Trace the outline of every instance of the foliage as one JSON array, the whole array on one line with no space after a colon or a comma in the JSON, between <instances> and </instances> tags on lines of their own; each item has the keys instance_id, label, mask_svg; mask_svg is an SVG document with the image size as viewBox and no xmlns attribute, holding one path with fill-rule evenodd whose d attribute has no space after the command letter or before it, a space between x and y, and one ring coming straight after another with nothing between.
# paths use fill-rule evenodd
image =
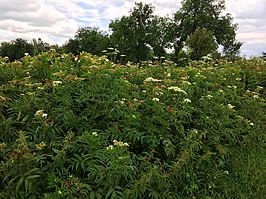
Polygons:
<instances>
[{"instance_id":1,"label":"foliage","mask_svg":"<svg viewBox=\"0 0 266 199\"><path fill-rule=\"evenodd\" d=\"M106 49L111 45L109 37L105 32L101 31L97 28L87 27L82 27L84 28L79 28L75 35L74 39L69 39L69 40L63 47L65 52L68 53L78 54L84 51L91 53L95 55L102 55L102 51Z\"/></svg>"},{"instance_id":2,"label":"foliage","mask_svg":"<svg viewBox=\"0 0 266 199\"><path fill-rule=\"evenodd\" d=\"M9 42L2 42L0 48L0 56L4 57L8 57L10 61L18 60L19 59L25 56L25 52L26 53L33 55L33 46L25 40L21 38L17 38L16 40Z\"/></svg>"},{"instance_id":3,"label":"foliage","mask_svg":"<svg viewBox=\"0 0 266 199\"><path fill-rule=\"evenodd\" d=\"M265 61L266 59L266 52L262 52L262 57Z\"/></svg>"},{"instance_id":4,"label":"foliage","mask_svg":"<svg viewBox=\"0 0 266 199\"><path fill-rule=\"evenodd\" d=\"M39 39L37 40L34 38L32 41L33 46L34 50L34 55L37 55L43 53L41 52L45 52L49 50L50 49L50 45L47 43L42 41L41 38L37 38Z\"/></svg>"},{"instance_id":5,"label":"foliage","mask_svg":"<svg viewBox=\"0 0 266 199\"><path fill-rule=\"evenodd\" d=\"M118 19L113 21L109 24L109 27L112 31L111 39L113 44L122 54L127 55L127 59L131 61L139 63L152 57L153 55L159 57L167 55L165 49L169 42L165 31L168 27L168 19L160 17L154 15L154 7L150 4L136 3L134 7L129 16L123 16L119 21Z\"/></svg>"},{"instance_id":6,"label":"foliage","mask_svg":"<svg viewBox=\"0 0 266 199\"><path fill-rule=\"evenodd\" d=\"M266 64L262 59L242 60L233 63L226 60L188 61L188 67L176 67L170 60L157 65L152 63L138 67L132 64L118 65L108 61L106 57L99 57L86 53L81 53L78 60L74 59L72 54L58 54L53 50L34 57L29 55L16 62L8 62L2 57L0 61L0 177L0 194L2 198L44 198L48 199L69 198L175 198L256 198L263 198L265 194L265 130L266 117L265 84Z\"/></svg>"},{"instance_id":7,"label":"foliage","mask_svg":"<svg viewBox=\"0 0 266 199\"><path fill-rule=\"evenodd\" d=\"M190 55L193 60L197 60L201 59L201 57L205 56L211 53L215 53L218 47L218 46L214 40L212 32L207 30L208 29L202 28L203 29L198 28L193 34L192 33L188 39L187 38L186 44L191 52L191 54Z\"/></svg>"},{"instance_id":8,"label":"foliage","mask_svg":"<svg viewBox=\"0 0 266 199\"><path fill-rule=\"evenodd\" d=\"M233 19L232 17L228 12L226 15L222 15L225 9L225 0L183 0L181 9L176 12L172 26L173 30L174 46L177 54L183 47L185 42L191 34L199 28L204 28L212 32L216 42L224 48L224 55L237 55L242 44L235 40L237 25L232 23Z\"/></svg>"}]
</instances>

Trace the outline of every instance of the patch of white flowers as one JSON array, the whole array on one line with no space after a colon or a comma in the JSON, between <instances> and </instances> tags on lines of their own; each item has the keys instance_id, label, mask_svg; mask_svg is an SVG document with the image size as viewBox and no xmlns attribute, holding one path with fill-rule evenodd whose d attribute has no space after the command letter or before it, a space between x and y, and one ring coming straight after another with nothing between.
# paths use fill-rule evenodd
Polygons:
<instances>
[{"instance_id":1,"label":"patch of white flowers","mask_svg":"<svg viewBox=\"0 0 266 199\"><path fill-rule=\"evenodd\" d=\"M162 92L156 92L155 95L160 96L165 94Z\"/></svg>"},{"instance_id":2,"label":"patch of white flowers","mask_svg":"<svg viewBox=\"0 0 266 199\"><path fill-rule=\"evenodd\" d=\"M205 96L205 97L210 100L211 99L214 97L212 95L209 95Z\"/></svg>"},{"instance_id":3,"label":"patch of white flowers","mask_svg":"<svg viewBox=\"0 0 266 199\"><path fill-rule=\"evenodd\" d=\"M52 84L53 86L57 86L63 83L61 82L63 81L53 81Z\"/></svg>"},{"instance_id":4,"label":"patch of white flowers","mask_svg":"<svg viewBox=\"0 0 266 199\"><path fill-rule=\"evenodd\" d=\"M168 87L168 90L172 90L176 92L181 92L185 94L187 94L187 92L186 92L180 88L176 86L175 86Z\"/></svg>"},{"instance_id":5,"label":"patch of white flowers","mask_svg":"<svg viewBox=\"0 0 266 199\"><path fill-rule=\"evenodd\" d=\"M39 117L41 117L45 119L48 117L48 114L43 111L45 110L40 110L36 111L36 112L34 116Z\"/></svg>"},{"instance_id":6,"label":"patch of white flowers","mask_svg":"<svg viewBox=\"0 0 266 199\"><path fill-rule=\"evenodd\" d=\"M191 103L191 100L189 99L184 99L184 103Z\"/></svg>"},{"instance_id":7,"label":"patch of white flowers","mask_svg":"<svg viewBox=\"0 0 266 199\"><path fill-rule=\"evenodd\" d=\"M181 83L187 85L191 86L192 84L188 81L184 81Z\"/></svg>"},{"instance_id":8,"label":"patch of white flowers","mask_svg":"<svg viewBox=\"0 0 266 199\"><path fill-rule=\"evenodd\" d=\"M44 142L42 142L38 144L35 144L35 146L38 150L42 150L46 145L46 143Z\"/></svg>"},{"instance_id":9,"label":"patch of white flowers","mask_svg":"<svg viewBox=\"0 0 266 199\"><path fill-rule=\"evenodd\" d=\"M114 149L115 146L122 147L129 147L129 144L126 142L119 141L115 140L113 140L113 145L110 145L105 149L110 150Z\"/></svg>"},{"instance_id":10,"label":"patch of white flowers","mask_svg":"<svg viewBox=\"0 0 266 199\"><path fill-rule=\"evenodd\" d=\"M143 81L146 82L162 82L162 80L157 79L150 77L147 78Z\"/></svg>"},{"instance_id":11,"label":"patch of white flowers","mask_svg":"<svg viewBox=\"0 0 266 199\"><path fill-rule=\"evenodd\" d=\"M259 95L254 95L253 97L254 99L258 99L259 97Z\"/></svg>"},{"instance_id":12,"label":"patch of white flowers","mask_svg":"<svg viewBox=\"0 0 266 199\"><path fill-rule=\"evenodd\" d=\"M160 101L159 98L154 98L151 100L158 102Z\"/></svg>"},{"instance_id":13,"label":"patch of white flowers","mask_svg":"<svg viewBox=\"0 0 266 199\"><path fill-rule=\"evenodd\" d=\"M94 136L98 136L98 133L96 132L92 132L93 137Z\"/></svg>"},{"instance_id":14,"label":"patch of white flowers","mask_svg":"<svg viewBox=\"0 0 266 199\"><path fill-rule=\"evenodd\" d=\"M236 106L234 106L230 104L228 104L227 107L231 109L232 109Z\"/></svg>"}]
</instances>

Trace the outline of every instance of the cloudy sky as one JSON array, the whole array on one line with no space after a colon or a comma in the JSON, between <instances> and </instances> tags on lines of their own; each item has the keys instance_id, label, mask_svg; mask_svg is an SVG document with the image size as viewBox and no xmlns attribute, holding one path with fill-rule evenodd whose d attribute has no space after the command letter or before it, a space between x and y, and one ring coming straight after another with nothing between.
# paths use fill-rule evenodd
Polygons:
<instances>
[{"instance_id":1,"label":"cloudy sky","mask_svg":"<svg viewBox=\"0 0 266 199\"><path fill-rule=\"evenodd\" d=\"M13 40L20 37L31 41L32 38L41 38L42 40L51 44L62 44L75 34L78 27L91 26L98 27L103 30L108 30L108 25L111 19L115 19L128 14L129 10L134 6L134 0L50 0L0 0L0 42ZM244 42L242 49L242 54L248 57L252 55L260 55L262 51L266 51L266 0L226 0L227 11L233 15L234 23L238 23L239 27L237 35L237 40ZM155 7L157 15L170 15L181 7L181 0L142 0L143 3L152 3Z\"/></svg>"}]
</instances>

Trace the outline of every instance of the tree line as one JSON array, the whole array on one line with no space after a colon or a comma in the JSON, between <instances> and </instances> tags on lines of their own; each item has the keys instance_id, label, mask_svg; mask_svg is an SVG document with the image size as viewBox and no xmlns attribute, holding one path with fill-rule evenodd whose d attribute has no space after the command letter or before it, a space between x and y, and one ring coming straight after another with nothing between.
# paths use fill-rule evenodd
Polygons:
<instances>
[{"instance_id":1,"label":"tree line","mask_svg":"<svg viewBox=\"0 0 266 199\"><path fill-rule=\"evenodd\" d=\"M233 20L232 15L228 13L224 14L225 4L225 0L183 0L181 4L181 8L171 16L162 17L155 14L155 7L151 4L135 3L135 5L130 11L128 16L124 16L119 19L112 20L109 25L110 33L106 32L94 27L83 27L78 29L74 37L69 39L65 44L61 46L48 44L39 39L35 39L30 43L23 39L19 38L10 42L2 42L0 46L0 57L8 56L11 61L21 58L26 52L31 55L35 55L53 48L60 52L78 54L83 51L98 55L106 55L115 57L114 59L134 62L139 63L146 60L167 58L176 61L183 59L188 59L197 60L206 55L209 54L217 58L223 56L233 58L239 55L242 43L236 40L237 24L233 24ZM222 53L217 51L222 48Z\"/></svg>"}]
</instances>

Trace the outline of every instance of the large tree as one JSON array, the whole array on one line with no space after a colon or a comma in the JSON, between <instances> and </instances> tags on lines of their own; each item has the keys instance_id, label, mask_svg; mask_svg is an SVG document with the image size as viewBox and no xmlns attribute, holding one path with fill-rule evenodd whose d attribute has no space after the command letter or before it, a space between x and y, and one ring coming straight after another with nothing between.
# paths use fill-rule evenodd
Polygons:
<instances>
[{"instance_id":1,"label":"large tree","mask_svg":"<svg viewBox=\"0 0 266 199\"><path fill-rule=\"evenodd\" d=\"M33 37L32 41L34 52L33 50L34 54L34 55L41 54L43 52L45 52L49 50L50 46L49 44L41 40L43 39L39 38L38 39L38 40L34 38Z\"/></svg>"},{"instance_id":2,"label":"large tree","mask_svg":"<svg viewBox=\"0 0 266 199\"><path fill-rule=\"evenodd\" d=\"M140 62L148 59L150 55L159 56L163 56L166 54L165 49L167 46L169 39L167 40L166 30L168 27L168 20L154 15L154 8L151 4L135 3L135 7L130 11L130 16L124 16L120 19L115 20L110 23L108 27L112 30L111 40L115 47L119 50L121 54L127 55L127 59L134 62Z\"/></svg>"},{"instance_id":3,"label":"large tree","mask_svg":"<svg viewBox=\"0 0 266 199\"><path fill-rule=\"evenodd\" d=\"M189 48L190 54L191 59L199 60L200 59L204 56L209 54L210 53L215 53L218 47L218 46L213 37L213 36L212 32L204 28L197 28L195 32L190 35L190 36L186 41L186 46Z\"/></svg>"},{"instance_id":4,"label":"large tree","mask_svg":"<svg viewBox=\"0 0 266 199\"><path fill-rule=\"evenodd\" d=\"M150 50L150 44L149 46L150 40L151 30L153 23L153 16L154 8L150 5L145 4L141 3L136 3L134 9L130 12L130 16L123 16L119 21L118 19L113 21L109 24L109 28L110 28L112 32L111 39L112 42L119 51L123 54L127 55L128 59L135 62L139 62L144 60L148 57Z\"/></svg>"},{"instance_id":5,"label":"large tree","mask_svg":"<svg viewBox=\"0 0 266 199\"><path fill-rule=\"evenodd\" d=\"M217 44L223 47L224 54L227 55L238 54L242 43L238 42L235 37L236 35L237 25L233 23L233 17L229 14L223 14L225 7L225 0L183 0L181 9L174 14L174 20L172 25L173 29L173 41L175 50L177 54L183 47L185 43L189 36L193 33L199 28L205 28L210 31L211 31Z\"/></svg>"},{"instance_id":6,"label":"large tree","mask_svg":"<svg viewBox=\"0 0 266 199\"><path fill-rule=\"evenodd\" d=\"M95 55L101 55L102 51L110 47L110 41L109 37L106 32L102 31L101 32L98 28L86 27L82 27L84 28L79 28L75 35L75 36L72 40L72 38L65 44L63 48L64 48L65 52L69 53L70 52L75 54L79 54L80 52L85 51Z\"/></svg>"},{"instance_id":7,"label":"large tree","mask_svg":"<svg viewBox=\"0 0 266 199\"><path fill-rule=\"evenodd\" d=\"M29 43L24 39L20 38L17 38L17 39L10 42L2 42L0 46L0 56L4 57L5 56L9 57L9 60L12 61L17 60L25 56L25 53L30 53L28 54L33 55L33 45Z\"/></svg>"}]
</instances>

